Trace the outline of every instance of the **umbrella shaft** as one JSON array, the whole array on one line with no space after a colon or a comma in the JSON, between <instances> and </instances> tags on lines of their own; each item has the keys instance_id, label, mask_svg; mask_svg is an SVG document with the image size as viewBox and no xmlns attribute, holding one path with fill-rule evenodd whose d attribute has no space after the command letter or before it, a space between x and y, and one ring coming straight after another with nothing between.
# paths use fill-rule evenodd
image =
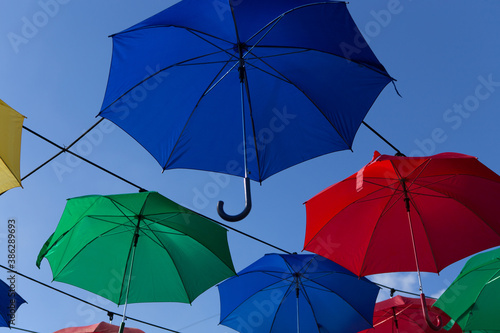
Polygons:
<instances>
[{"instance_id":1,"label":"umbrella shaft","mask_svg":"<svg viewBox=\"0 0 500 333\"><path fill-rule=\"evenodd\" d=\"M415 240L412 223L410 211L410 200L406 186L405 180L403 178L401 182L402 184L403 190L405 198L404 198L408 219L412 243L416 266L417 274L418 274L419 288L420 292L423 293L423 289L422 284L418 258Z\"/></svg>"},{"instance_id":2,"label":"umbrella shaft","mask_svg":"<svg viewBox=\"0 0 500 333\"><path fill-rule=\"evenodd\" d=\"M241 104L242 122L243 144L243 156L244 162L245 178L249 177L248 176L247 163L247 154L246 133L245 111L245 106L244 91L245 93L244 84L244 74L241 74L245 72L245 70L243 60L241 60L242 62L240 65L240 75L241 80L240 84L241 92Z\"/></svg>"},{"instance_id":3,"label":"umbrella shaft","mask_svg":"<svg viewBox=\"0 0 500 333\"><path fill-rule=\"evenodd\" d=\"M418 258L415 241L412 224L411 217L409 209L407 212L410 230L413 248L414 255L415 259L417 274L418 274L419 288L420 292L423 292L423 289L422 284Z\"/></svg>"},{"instance_id":4,"label":"umbrella shaft","mask_svg":"<svg viewBox=\"0 0 500 333\"><path fill-rule=\"evenodd\" d=\"M122 327L124 327L124 322L126 318L126 313L128 298L132 276L133 267L135 255L135 252L137 245L139 233L139 227L140 221L141 219L139 218L136 226L133 238L133 242L131 252L131 259L128 277L127 286L125 297L124 310L121 324L120 333L122 332Z\"/></svg>"},{"instance_id":5,"label":"umbrella shaft","mask_svg":"<svg viewBox=\"0 0 500 333\"><path fill-rule=\"evenodd\" d=\"M296 306L297 324L297 333L300 333L300 321L299 310L299 306L300 284L300 274L296 273L294 273L295 277L294 276L295 282L296 300Z\"/></svg>"}]
</instances>

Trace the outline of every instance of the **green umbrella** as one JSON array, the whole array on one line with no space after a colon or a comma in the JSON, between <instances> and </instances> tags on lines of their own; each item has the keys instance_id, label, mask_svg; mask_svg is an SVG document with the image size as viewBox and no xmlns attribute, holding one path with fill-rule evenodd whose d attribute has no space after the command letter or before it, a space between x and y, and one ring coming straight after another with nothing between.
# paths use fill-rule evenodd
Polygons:
<instances>
[{"instance_id":1,"label":"green umbrella","mask_svg":"<svg viewBox=\"0 0 500 333\"><path fill-rule=\"evenodd\" d=\"M457 322L464 332L483 332L500 331L499 311L500 307L500 247L494 250L478 254L469 259L458 276L433 305L441 309Z\"/></svg>"},{"instance_id":2,"label":"green umbrella","mask_svg":"<svg viewBox=\"0 0 500 333\"><path fill-rule=\"evenodd\" d=\"M48 259L55 281L71 284L104 297L119 305L124 304L124 321L127 303L158 302L177 302L190 303L203 292L221 281L235 274L227 240L227 230L211 220L183 207L155 192L138 192L140 193L109 195L91 195L69 199L56 230L41 249L37 261L38 268L43 258Z\"/></svg>"}]
</instances>

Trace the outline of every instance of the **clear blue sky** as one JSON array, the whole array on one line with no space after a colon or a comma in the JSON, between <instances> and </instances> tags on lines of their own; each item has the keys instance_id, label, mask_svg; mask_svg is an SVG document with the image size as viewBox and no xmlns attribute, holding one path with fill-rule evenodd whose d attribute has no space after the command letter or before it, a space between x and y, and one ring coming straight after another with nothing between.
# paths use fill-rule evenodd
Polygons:
<instances>
[{"instance_id":1,"label":"clear blue sky","mask_svg":"<svg viewBox=\"0 0 500 333\"><path fill-rule=\"evenodd\" d=\"M380 61L397 81L396 85L402 97L397 95L392 85L387 86L375 103L365 120L407 155L428 155L449 151L473 155L496 172L500 172L499 142L500 98L500 1L463 1L372 0L350 2L348 9ZM106 36L124 29L171 5L173 1L89 0L32 0L0 2L0 98L27 117L25 125L61 145L68 145L95 122L104 94L110 61L112 40ZM7 261L6 231L8 218L17 220L17 269L22 273L121 314L122 308L78 288L51 281L51 272L46 260L39 269L34 265L38 251L57 225L67 198L84 195L135 192L135 188L67 155L63 154L23 182L24 187L11 190L0 197L0 264ZM326 187L356 172L371 159L374 149L390 155L395 152L365 127L361 127L355 140L353 150L330 154L291 168L269 178L260 185L252 183L254 207L248 218L232 226L289 251L302 251L305 230L305 201ZM155 160L132 139L109 122L105 121L74 148L76 152L145 188L156 191L183 205L220 221L214 208L218 200L224 200L228 209L236 211L243 202L242 179L212 173L181 170L170 170L163 173ZM39 332L51 332L69 325L81 326L108 319L106 314L18 276L16 289L29 302L19 308L16 326ZM130 316L183 332L234 332L218 324L219 302L217 288L211 288L191 304L131 304L127 310ZM229 240L236 269L240 270L273 249L230 231ZM22 176L59 151L24 131L22 146ZM427 295L438 295L455 277L463 264L462 260L437 274L423 274L424 289ZM415 292L418 288L415 273L386 274L371 278L386 285ZM164 331L129 321L127 325L153 333ZM3 280L8 274L0 271Z\"/></svg>"}]
</instances>

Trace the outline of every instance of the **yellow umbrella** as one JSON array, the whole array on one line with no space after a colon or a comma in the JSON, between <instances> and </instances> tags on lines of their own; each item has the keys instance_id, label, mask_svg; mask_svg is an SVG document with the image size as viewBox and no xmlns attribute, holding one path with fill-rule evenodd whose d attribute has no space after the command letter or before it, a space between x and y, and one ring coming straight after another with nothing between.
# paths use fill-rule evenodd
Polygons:
<instances>
[{"instance_id":1,"label":"yellow umbrella","mask_svg":"<svg viewBox=\"0 0 500 333\"><path fill-rule=\"evenodd\" d=\"M0 194L12 188L21 186L20 169L20 161L21 139L23 121L25 117L13 109L0 99Z\"/></svg>"}]
</instances>

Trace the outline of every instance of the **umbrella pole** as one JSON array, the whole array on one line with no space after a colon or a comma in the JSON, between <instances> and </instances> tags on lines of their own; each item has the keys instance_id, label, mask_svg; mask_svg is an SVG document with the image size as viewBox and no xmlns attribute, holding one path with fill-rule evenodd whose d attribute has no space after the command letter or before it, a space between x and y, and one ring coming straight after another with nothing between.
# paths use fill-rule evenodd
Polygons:
<instances>
[{"instance_id":1,"label":"umbrella pole","mask_svg":"<svg viewBox=\"0 0 500 333\"><path fill-rule=\"evenodd\" d=\"M406 207L412 242L417 272L418 276L420 295L422 310L428 326L432 329L436 331L440 330L443 326L440 316L437 316L437 325L433 324L430 318L428 313L426 299L423 290L420 271L418 258L413 230L410 211L410 200L406 186L405 182L406 181L402 180L402 185L405 197L404 200Z\"/></svg>"},{"instance_id":2,"label":"umbrella pole","mask_svg":"<svg viewBox=\"0 0 500 333\"><path fill-rule=\"evenodd\" d=\"M132 276L132 272L134 261L135 256L135 252L137 245L139 234L139 226L141 218L139 216L138 221L138 222L135 229L132 249L131 250L131 261L129 271L129 278L127 282L127 286L125 298L124 309L122 319L119 330L119 333L123 333L125 327L126 313L127 306L131 280Z\"/></svg>"},{"instance_id":3,"label":"umbrella pole","mask_svg":"<svg viewBox=\"0 0 500 333\"><path fill-rule=\"evenodd\" d=\"M245 72L245 62L243 57L243 53L242 44L238 41L239 59L240 64L238 68L239 72L241 95L242 128L243 130L243 151L244 167L245 175L244 179L245 199L245 207L243 211L236 215L230 215L224 212L223 205L224 207L224 202L219 200L217 207L217 211L220 217L227 221L232 222L236 222L241 220L245 218L249 213L252 207L251 195L250 190L250 179L248 178L247 157L246 133L245 114L244 109L245 111L244 91L245 93Z\"/></svg>"},{"instance_id":4,"label":"umbrella pole","mask_svg":"<svg viewBox=\"0 0 500 333\"><path fill-rule=\"evenodd\" d=\"M396 329L396 333L399 333L398 321L397 317L394 306L392 309L393 310L394 324L394 325Z\"/></svg>"},{"instance_id":5,"label":"umbrella pole","mask_svg":"<svg viewBox=\"0 0 500 333\"><path fill-rule=\"evenodd\" d=\"M295 279L296 289L295 287L296 295L296 306L297 324L297 333L300 333L300 327L299 308L299 283L300 273L294 273L293 275Z\"/></svg>"}]
</instances>

